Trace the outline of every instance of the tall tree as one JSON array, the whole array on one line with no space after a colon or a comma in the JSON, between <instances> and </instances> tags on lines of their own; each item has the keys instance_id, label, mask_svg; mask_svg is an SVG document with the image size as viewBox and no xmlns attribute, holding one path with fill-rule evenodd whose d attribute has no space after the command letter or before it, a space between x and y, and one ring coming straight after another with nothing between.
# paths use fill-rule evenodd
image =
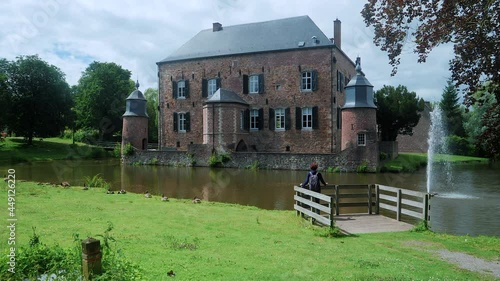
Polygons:
<instances>
[{"instance_id":1,"label":"tall tree","mask_svg":"<svg viewBox=\"0 0 500 281\"><path fill-rule=\"evenodd\" d=\"M452 81L448 79L447 85L444 90L442 96L439 106L445 116L444 120L447 131L449 135L455 135L461 137L465 137L465 131L463 125L463 114L464 110L460 107L458 94L454 85Z\"/></svg>"},{"instance_id":2,"label":"tall tree","mask_svg":"<svg viewBox=\"0 0 500 281\"><path fill-rule=\"evenodd\" d=\"M23 136L27 139L28 144L32 144L33 136L44 137L59 135L63 131L66 124L66 119L69 114L72 101L69 87L65 80L65 75L56 66L50 65L36 56L21 56L15 61L9 63L8 70L7 86L10 97L10 103L8 111L8 126L12 131L18 135Z\"/></svg>"},{"instance_id":3,"label":"tall tree","mask_svg":"<svg viewBox=\"0 0 500 281\"><path fill-rule=\"evenodd\" d=\"M496 102L485 114L483 118L483 124L485 129L479 137L479 141L484 145L485 151L488 157L495 159L500 157L500 104Z\"/></svg>"},{"instance_id":4,"label":"tall tree","mask_svg":"<svg viewBox=\"0 0 500 281\"><path fill-rule=\"evenodd\" d=\"M158 99L158 89L148 88L144 94L147 101L147 113L149 117L148 124L148 136L149 142L158 142L158 104L159 106Z\"/></svg>"},{"instance_id":5,"label":"tall tree","mask_svg":"<svg viewBox=\"0 0 500 281\"><path fill-rule=\"evenodd\" d=\"M466 101L469 105L472 101L470 98L471 94L480 87L483 81L491 81L496 84L500 84L500 64L497 60L500 56L500 32L500 0L459 0L453 1L431 0L402 0L398 1L386 0L368 0L361 13L367 26L374 26L374 44L388 53L390 64L393 68L392 74L394 75L400 62L400 57L404 44L413 39L415 46L414 52L418 54L418 62L425 62L432 49L440 44L453 43L455 56L450 63L452 78L457 86L464 85L467 92ZM500 91L496 92L497 100L500 100Z\"/></svg>"},{"instance_id":6,"label":"tall tree","mask_svg":"<svg viewBox=\"0 0 500 281\"><path fill-rule=\"evenodd\" d=\"M480 156L486 156L491 157L493 154L488 152L488 147L498 145L498 143L489 144L487 140L495 140L494 134L499 134L500 132L492 128L487 127L487 125L494 125L494 122L485 122L486 119L493 121L487 115L487 113L494 110L494 108L498 103L494 94L493 95L494 90L497 86L491 83L487 83L473 95L475 101L471 106L469 111L465 115L464 127L467 132L469 143L474 144L476 148L476 153ZM485 136L489 135L489 137Z\"/></svg>"},{"instance_id":7,"label":"tall tree","mask_svg":"<svg viewBox=\"0 0 500 281\"><path fill-rule=\"evenodd\" d=\"M377 106L377 123L380 128L382 141L395 141L398 135L398 134L409 135L413 135L413 129L418 123L420 119L420 115L419 112L423 111L425 105L423 99L418 99L415 92L411 92L404 86L400 85L397 87L389 86L385 86L381 89L375 92L375 102Z\"/></svg>"},{"instance_id":8,"label":"tall tree","mask_svg":"<svg viewBox=\"0 0 500 281\"><path fill-rule=\"evenodd\" d=\"M0 101L1 99L0 106L0 132L5 129L7 129L7 112L10 107L10 94L9 96L7 81L8 83L8 70L9 62L5 59L0 59Z\"/></svg>"},{"instance_id":9,"label":"tall tree","mask_svg":"<svg viewBox=\"0 0 500 281\"><path fill-rule=\"evenodd\" d=\"M89 128L98 130L101 139L111 139L113 134L121 130L122 126L122 122L121 117L125 111L126 99L129 94L135 89L134 83L130 78L131 72L114 63L92 62L83 73L77 85L75 109L78 128Z\"/></svg>"}]
</instances>

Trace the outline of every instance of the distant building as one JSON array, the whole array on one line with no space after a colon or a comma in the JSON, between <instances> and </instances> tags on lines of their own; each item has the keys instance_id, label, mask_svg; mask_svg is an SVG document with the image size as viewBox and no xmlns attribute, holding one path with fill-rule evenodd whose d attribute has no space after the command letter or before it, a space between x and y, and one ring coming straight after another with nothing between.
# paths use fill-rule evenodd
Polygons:
<instances>
[{"instance_id":1,"label":"distant building","mask_svg":"<svg viewBox=\"0 0 500 281\"><path fill-rule=\"evenodd\" d=\"M373 87L364 76L358 62L358 66L341 50L341 23L338 19L333 22L334 38L327 37L307 15L270 21L229 26L214 22L211 29L202 30L168 57L158 62L159 92L159 148L163 151L212 151L269 153L276 156L280 153L291 154L323 155L334 164L341 158L343 162L355 163L369 162L372 171L378 163L378 149L375 113L376 107L373 103Z\"/></svg>"}]
</instances>

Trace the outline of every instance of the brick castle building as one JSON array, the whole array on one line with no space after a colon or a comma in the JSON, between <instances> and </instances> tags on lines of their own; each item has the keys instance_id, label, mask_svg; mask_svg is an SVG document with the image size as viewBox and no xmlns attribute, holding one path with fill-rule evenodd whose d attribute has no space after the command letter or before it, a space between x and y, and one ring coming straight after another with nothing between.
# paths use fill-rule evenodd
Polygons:
<instances>
[{"instance_id":1,"label":"brick castle building","mask_svg":"<svg viewBox=\"0 0 500 281\"><path fill-rule=\"evenodd\" d=\"M158 62L159 96L159 150L191 151L193 147L203 147L208 151L271 153L344 155L351 162L370 162L373 169L378 164L378 147L375 114L376 107L373 103L373 88L361 71L359 59L357 65L341 50L341 21L335 20L333 26L333 38L328 38L308 16L290 18L231 26L214 23L211 29L202 30L168 57Z\"/></svg>"}]
</instances>

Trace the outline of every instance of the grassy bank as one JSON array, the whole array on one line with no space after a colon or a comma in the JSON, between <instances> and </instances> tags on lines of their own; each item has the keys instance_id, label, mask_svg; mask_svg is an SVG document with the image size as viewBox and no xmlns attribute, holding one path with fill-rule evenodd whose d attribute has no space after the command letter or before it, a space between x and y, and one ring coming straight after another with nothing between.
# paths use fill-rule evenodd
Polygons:
<instances>
[{"instance_id":1,"label":"grassy bank","mask_svg":"<svg viewBox=\"0 0 500 281\"><path fill-rule=\"evenodd\" d=\"M207 202L195 205L189 200L172 199L168 202L162 202L157 195L150 200L139 194L107 194L101 189L84 190L80 187L63 188L39 185L35 183L17 182L16 187L16 248L27 246L35 226L37 233L46 244L74 247L73 235L78 233L81 238L103 234L110 222L114 227L110 234L117 241L112 243L112 247L121 251L127 260L139 266L145 280L170 280L166 273L173 269L178 280L479 280L494 280L491 276L468 271L442 260L435 251L442 249L467 253L488 260L498 260L500 249L499 239L492 237L462 237L422 232L383 233L335 238L329 237L327 229L314 226L296 216L294 211L270 211L247 206ZM0 250L3 258L8 250L6 230L0 233ZM7 184L2 181L0 200L7 207ZM2 221L6 224L6 212L2 212Z\"/></svg>"},{"instance_id":2,"label":"grassy bank","mask_svg":"<svg viewBox=\"0 0 500 281\"><path fill-rule=\"evenodd\" d=\"M101 148L95 147L82 143L78 143L72 144L72 141L68 139L53 138L49 138L41 140L33 140L33 145L27 145L22 138L6 138L4 142L0 142L0 161L13 163L39 161L74 159L90 159L110 157L112 155Z\"/></svg>"},{"instance_id":3,"label":"grassy bank","mask_svg":"<svg viewBox=\"0 0 500 281\"><path fill-rule=\"evenodd\" d=\"M400 153L396 159L386 161L381 168L381 172L413 172L427 165L427 153ZM452 155L436 154L433 159L433 162L450 162L455 164L460 163L481 163L488 162L487 158L472 157L466 156L456 155Z\"/></svg>"}]
</instances>

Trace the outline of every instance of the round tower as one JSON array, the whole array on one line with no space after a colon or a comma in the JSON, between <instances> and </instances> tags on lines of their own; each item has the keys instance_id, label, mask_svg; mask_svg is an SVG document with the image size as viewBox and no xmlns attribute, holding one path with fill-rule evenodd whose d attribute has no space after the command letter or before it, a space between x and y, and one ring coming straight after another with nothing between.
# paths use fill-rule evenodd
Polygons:
<instances>
[{"instance_id":1,"label":"round tower","mask_svg":"<svg viewBox=\"0 0 500 281\"><path fill-rule=\"evenodd\" d=\"M345 88L346 98L345 104L342 108L341 115L342 122L341 143L341 150L349 149L352 154L350 158L355 161L361 163L365 161L369 163L371 170L375 170L378 164L379 154L378 141L377 137L376 106L374 103L373 88L371 84L365 77L361 69L361 60L359 56L356 60L356 76L351 79Z\"/></svg>"},{"instance_id":2,"label":"round tower","mask_svg":"<svg viewBox=\"0 0 500 281\"><path fill-rule=\"evenodd\" d=\"M124 145L130 143L136 150L146 150L148 142L148 116L146 106L147 101L143 94L139 89L139 83L137 80L136 85L136 89L130 94L126 100L126 111L122 117L123 121L122 136L122 152Z\"/></svg>"}]
</instances>

